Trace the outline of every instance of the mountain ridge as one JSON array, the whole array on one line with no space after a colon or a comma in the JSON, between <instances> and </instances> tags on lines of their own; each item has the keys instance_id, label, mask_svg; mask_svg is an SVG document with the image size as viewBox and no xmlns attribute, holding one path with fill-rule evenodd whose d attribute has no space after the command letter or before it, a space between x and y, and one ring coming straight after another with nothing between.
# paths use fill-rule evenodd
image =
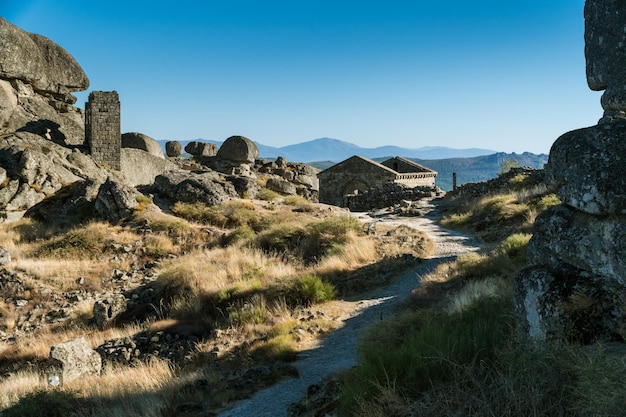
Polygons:
<instances>
[{"instance_id":1,"label":"mountain ridge","mask_svg":"<svg viewBox=\"0 0 626 417\"><path fill-rule=\"evenodd\" d=\"M324 137L281 147L273 147L255 142L259 150L260 158L276 158L281 156L291 162L301 162L328 161L339 162L354 155L358 155L370 158L377 158L397 156L408 158L417 158L426 160L471 157L482 156L497 153L497 151L477 148L458 149L439 146L428 146L417 148L407 148L389 145L373 148L365 148L342 140ZM198 138L187 141L178 141L184 146L188 143L194 141L213 143L219 146L224 142ZM160 145L164 148L166 140L159 140Z\"/></svg>"}]
</instances>

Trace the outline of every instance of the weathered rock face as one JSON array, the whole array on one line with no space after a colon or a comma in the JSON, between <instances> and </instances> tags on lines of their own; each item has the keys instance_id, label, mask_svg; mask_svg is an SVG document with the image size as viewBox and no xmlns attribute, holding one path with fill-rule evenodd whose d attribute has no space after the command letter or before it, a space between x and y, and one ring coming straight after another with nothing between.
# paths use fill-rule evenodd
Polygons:
<instances>
[{"instance_id":1,"label":"weathered rock face","mask_svg":"<svg viewBox=\"0 0 626 417\"><path fill-rule=\"evenodd\" d=\"M547 180L559 187L557 193L562 202L590 214L626 214L626 178L621 174L626 163L626 120L619 120L612 123L602 123L596 126L566 133L553 144L545 171Z\"/></svg>"},{"instance_id":2,"label":"weathered rock face","mask_svg":"<svg viewBox=\"0 0 626 417\"><path fill-rule=\"evenodd\" d=\"M109 326L110 324L114 323L116 319L126 311L127 307L127 300L123 295L117 294L102 300L97 301L94 305L93 310L94 320L98 328L102 330Z\"/></svg>"},{"instance_id":3,"label":"weathered rock face","mask_svg":"<svg viewBox=\"0 0 626 417\"><path fill-rule=\"evenodd\" d=\"M102 362L100 355L95 351L91 349L85 339L82 337L52 346L50 352L50 362L53 364L62 368L64 382L70 382L85 375L97 375L101 372Z\"/></svg>"},{"instance_id":4,"label":"weathered rock face","mask_svg":"<svg viewBox=\"0 0 626 417\"><path fill-rule=\"evenodd\" d=\"M626 48L626 14L622 2L614 0L588 0L585 7L587 72L589 86L595 90L607 89L601 101L605 112L597 126L566 133L557 140L551 150L546 172L546 180L554 185L563 204L547 210L536 219L531 240L528 247L528 266L517 276L514 294L516 315L519 329L534 338L543 339L554 334L567 336L586 343L599 339L623 341L626 336L623 320L626 313L626 183L620 176L626 159L626 89Z\"/></svg>"},{"instance_id":5,"label":"weathered rock face","mask_svg":"<svg viewBox=\"0 0 626 417\"><path fill-rule=\"evenodd\" d=\"M8 249L4 247L0 247L0 265L3 266L11 263L11 257L10 253Z\"/></svg>"},{"instance_id":6,"label":"weathered rock face","mask_svg":"<svg viewBox=\"0 0 626 417\"><path fill-rule=\"evenodd\" d=\"M607 118L622 118L626 116L626 70L626 47L626 33L623 29L626 25L626 14L622 0L588 0L585 5L585 53L587 64L587 79L589 87L595 91L606 90L602 97L601 102Z\"/></svg>"},{"instance_id":7,"label":"weathered rock face","mask_svg":"<svg viewBox=\"0 0 626 417\"><path fill-rule=\"evenodd\" d=\"M159 158L164 158L163 152L160 146L156 140L148 136L141 133L133 132L128 133L121 134L121 144L122 148L129 148L138 149L146 152L149 154Z\"/></svg>"},{"instance_id":8,"label":"weathered rock face","mask_svg":"<svg viewBox=\"0 0 626 417\"><path fill-rule=\"evenodd\" d=\"M82 112L73 106L76 100L70 92L85 90L89 86L89 81L84 72L71 55L55 43L42 36L28 33L0 18L0 135L17 131L25 131L37 134L60 143L75 145L82 144L84 140L84 118Z\"/></svg>"},{"instance_id":9,"label":"weathered rock face","mask_svg":"<svg viewBox=\"0 0 626 417\"><path fill-rule=\"evenodd\" d=\"M61 146L34 134L22 132L6 136L0 141L0 164L3 168L1 175L5 175L4 186L0 186L0 218L7 220L13 220L22 217L27 210L46 198L51 196L67 185L89 178L95 181L104 182L108 174L105 170L97 166L89 157L76 149L72 150Z\"/></svg>"},{"instance_id":10,"label":"weathered rock face","mask_svg":"<svg viewBox=\"0 0 626 417\"><path fill-rule=\"evenodd\" d=\"M118 222L131 217L133 213L133 208L138 205L137 197L141 195L136 189L118 181L107 179L105 183L99 189L95 202L95 207L98 213L103 217L113 222Z\"/></svg>"},{"instance_id":11,"label":"weathered rock face","mask_svg":"<svg viewBox=\"0 0 626 417\"><path fill-rule=\"evenodd\" d=\"M222 181L217 173L212 171L197 173L193 173L186 171L172 171L156 177L154 185L156 190L164 196L173 200L193 203L196 202L202 202L210 206L222 204L232 197L239 197L231 183Z\"/></svg>"},{"instance_id":12,"label":"weathered rock face","mask_svg":"<svg viewBox=\"0 0 626 417\"><path fill-rule=\"evenodd\" d=\"M289 181L279 178L269 178L266 182L266 187L271 190L287 195L295 195L297 190L295 184Z\"/></svg>"},{"instance_id":13,"label":"weathered rock face","mask_svg":"<svg viewBox=\"0 0 626 417\"><path fill-rule=\"evenodd\" d=\"M127 184L132 186L147 185L151 185L157 176L169 171L178 169L178 166L164 158L158 157L138 149L128 148L122 148L120 164L122 173Z\"/></svg>"}]
</instances>

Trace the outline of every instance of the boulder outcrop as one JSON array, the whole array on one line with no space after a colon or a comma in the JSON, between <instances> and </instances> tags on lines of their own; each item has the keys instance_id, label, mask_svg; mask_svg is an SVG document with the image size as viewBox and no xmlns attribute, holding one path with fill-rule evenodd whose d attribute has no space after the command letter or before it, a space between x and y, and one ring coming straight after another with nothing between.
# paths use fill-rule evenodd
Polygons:
<instances>
[{"instance_id":1,"label":"boulder outcrop","mask_svg":"<svg viewBox=\"0 0 626 417\"><path fill-rule=\"evenodd\" d=\"M165 147L167 156L175 158L180 156L182 153L183 148L182 147L181 143L177 141L167 141Z\"/></svg>"},{"instance_id":2,"label":"boulder outcrop","mask_svg":"<svg viewBox=\"0 0 626 417\"><path fill-rule=\"evenodd\" d=\"M144 134L135 132L129 132L121 135L121 148L129 148L138 149L146 152L149 154L159 158L164 158L163 152L158 142L154 139Z\"/></svg>"},{"instance_id":3,"label":"boulder outcrop","mask_svg":"<svg viewBox=\"0 0 626 417\"><path fill-rule=\"evenodd\" d=\"M176 201L180 201L192 203L197 202L202 202L208 205L219 205L231 198L240 197L231 183L221 180L218 173L210 171L196 173L192 172L179 170L165 173L156 177L154 185L156 191L165 197Z\"/></svg>"},{"instance_id":4,"label":"boulder outcrop","mask_svg":"<svg viewBox=\"0 0 626 417\"><path fill-rule=\"evenodd\" d=\"M562 204L545 211L536 220L528 250L528 266L517 275L514 292L515 310L519 329L525 334L537 339L544 339L553 335L564 335L587 344L596 340L625 340L626 330L622 324L626 313L626 185L621 175L626 153L626 72L623 65L626 61L626 33L622 30L626 25L626 15L621 2L614 0L587 0L585 7L587 77L589 86L595 90L606 90L602 98L604 116L597 125L564 134L553 144L545 171L547 181L555 187Z\"/></svg>"},{"instance_id":5,"label":"boulder outcrop","mask_svg":"<svg viewBox=\"0 0 626 417\"><path fill-rule=\"evenodd\" d=\"M104 182L109 174L102 168L96 165L90 157L82 153L77 149L71 150L32 133L19 132L12 135L5 136L0 143L0 164L6 179L0 187L0 218L7 220L14 220L22 217L27 210L70 184L87 179L99 182Z\"/></svg>"},{"instance_id":6,"label":"boulder outcrop","mask_svg":"<svg viewBox=\"0 0 626 417\"><path fill-rule=\"evenodd\" d=\"M187 144L184 149L188 153L193 156L209 156L207 157L215 156L218 152L218 148L215 144L196 141L192 141Z\"/></svg>"},{"instance_id":7,"label":"boulder outcrop","mask_svg":"<svg viewBox=\"0 0 626 417\"><path fill-rule=\"evenodd\" d=\"M156 177L166 172L178 169L176 164L164 158L156 156L139 149L127 148L122 148L120 154L121 158L120 163L121 167L121 171L124 177L124 181L129 185L133 186L148 185L152 185Z\"/></svg>"},{"instance_id":8,"label":"boulder outcrop","mask_svg":"<svg viewBox=\"0 0 626 417\"><path fill-rule=\"evenodd\" d=\"M31 132L60 143L71 145L81 145L84 140L84 117L81 110L72 105L77 101L71 92L85 90L89 85L89 81L83 70L69 53L50 40L42 36L26 32L6 21L0 17L0 135L20 131Z\"/></svg>"},{"instance_id":9,"label":"boulder outcrop","mask_svg":"<svg viewBox=\"0 0 626 417\"><path fill-rule=\"evenodd\" d=\"M113 222L118 222L132 217L134 207L138 205L137 197L141 195L136 189L121 182L109 178L99 189L95 202L95 209L101 216Z\"/></svg>"}]
</instances>

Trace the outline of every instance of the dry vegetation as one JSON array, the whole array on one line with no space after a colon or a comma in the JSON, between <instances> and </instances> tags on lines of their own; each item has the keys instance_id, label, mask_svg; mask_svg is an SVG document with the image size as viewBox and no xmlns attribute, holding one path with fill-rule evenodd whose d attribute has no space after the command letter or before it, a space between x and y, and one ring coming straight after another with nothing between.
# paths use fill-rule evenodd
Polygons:
<instances>
[{"instance_id":1,"label":"dry vegetation","mask_svg":"<svg viewBox=\"0 0 626 417\"><path fill-rule=\"evenodd\" d=\"M447 227L460 229L484 239L485 252L461 256L456 261L440 265L431 275L424 277L405 310L393 319L371 329L361 345L359 365L344 377L342 405L342 414L356 416L592 416L623 416L626 409L626 393L624 349L615 354L616 347L600 344L584 347L568 343L566 338L541 344L516 337L512 308L513 281L517 271L525 264L525 251L533 221L540 212L558 203L558 199L541 185L529 183L525 177L511 179L514 192L485 196L475 200L448 199L448 210L443 222Z\"/></svg>"},{"instance_id":2,"label":"dry vegetation","mask_svg":"<svg viewBox=\"0 0 626 417\"><path fill-rule=\"evenodd\" d=\"M0 245L9 249L14 262L0 273L0 408L2 416L36 416L45 408L48 415L106 416L187 415L179 404L202 401L214 410L294 371L286 363L310 341L337 327L334 302L385 283L397 271L429 254L430 241L418 232L386 230L373 236L365 235L363 225L350 216L296 197L282 199L266 191L263 200L237 200L217 207L178 203L171 206L171 215L162 212L146 201L131 220L119 226L97 221L61 227L28 219L0 226ZM131 367L107 365L102 376L72 381L59 390L48 390L40 377L51 345L81 336L95 348L108 340L135 336L143 332L194 332L190 350L175 361L152 356ZM116 325L100 331L94 324L91 311L94 301L107 295L122 292L134 301L129 313ZM240 387L240 380L253 377L241 373L264 363L270 371L255 379L254 387ZM43 318L26 326L23 319L37 314ZM207 382L200 389L194 385L198 380ZM402 236L413 235L410 243Z\"/></svg>"}]
</instances>

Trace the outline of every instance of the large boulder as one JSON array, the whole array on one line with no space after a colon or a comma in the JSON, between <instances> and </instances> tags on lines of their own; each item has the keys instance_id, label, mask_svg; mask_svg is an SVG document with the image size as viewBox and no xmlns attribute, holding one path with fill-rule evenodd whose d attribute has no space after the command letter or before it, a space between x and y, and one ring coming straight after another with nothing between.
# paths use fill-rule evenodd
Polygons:
<instances>
[{"instance_id":1,"label":"large boulder","mask_svg":"<svg viewBox=\"0 0 626 417\"><path fill-rule=\"evenodd\" d=\"M84 141L84 117L81 110L72 105L77 101L71 92L85 90L90 82L81 68L69 53L47 38L26 32L0 18L0 135L20 131L31 132L61 144L72 145L81 145Z\"/></svg>"},{"instance_id":2,"label":"large boulder","mask_svg":"<svg viewBox=\"0 0 626 417\"><path fill-rule=\"evenodd\" d=\"M86 375L99 375L102 368L102 363L101 356L89 346L85 339L81 337L52 346L50 350L49 361L52 366L61 368L64 382L70 382Z\"/></svg>"},{"instance_id":3,"label":"large boulder","mask_svg":"<svg viewBox=\"0 0 626 417\"><path fill-rule=\"evenodd\" d=\"M184 148L186 152L193 156L205 156L210 157L216 155L218 151L218 147L215 144L196 141L191 141Z\"/></svg>"},{"instance_id":4,"label":"large boulder","mask_svg":"<svg viewBox=\"0 0 626 417\"><path fill-rule=\"evenodd\" d=\"M269 178L266 182L266 187L271 190L278 192L285 195L295 195L297 191L296 186L291 182L283 179L277 178Z\"/></svg>"},{"instance_id":5,"label":"large boulder","mask_svg":"<svg viewBox=\"0 0 626 417\"><path fill-rule=\"evenodd\" d=\"M133 186L148 185L152 185L157 176L172 170L178 169L178 166L164 158L155 156L138 149L128 148L121 148L121 171L127 184Z\"/></svg>"},{"instance_id":6,"label":"large boulder","mask_svg":"<svg viewBox=\"0 0 626 417\"><path fill-rule=\"evenodd\" d=\"M561 136L552 146L548 163L545 168L546 180L558 188L557 194L561 201L587 213L594 214L626 214L626 178L622 175L624 165L626 161L626 120L620 120L610 123L604 123L594 126L569 132Z\"/></svg>"},{"instance_id":7,"label":"large boulder","mask_svg":"<svg viewBox=\"0 0 626 417\"><path fill-rule=\"evenodd\" d=\"M623 118L626 114L626 70L626 30L626 15L623 11L624 6L622 0L587 0L584 8L585 26L585 49L587 80L590 89L597 91L606 90L602 96L601 103L605 113L604 117L606 121L616 118Z\"/></svg>"},{"instance_id":8,"label":"large boulder","mask_svg":"<svg viewBox=\"0 0 626 417\"><path fill-rule=\"evenodd\" d=\"M10 23L1 17L0 19L0 78L7 79L18 79L32 85L36 90L52 94L65 100L71 100L68 93L85 90L89 85L89 80L79 65L70 54L57 44L42 36L26 32Z\"/></svg>"},{"instance_id":9,"label":"large boulder","mask_svg":"<svg viewBox=\"0 0 626 417\"><path fill-rule=\"evenodd\" d=\"M129 148L138 149L146 152L149 154L159 158L164 158L164 155L162 149L159 144L156 140L144 134L135 132L129 132L121 135L121 148Z\"/></svg>"},{"instance_id":10,"label":"large boulder","mask_svg":"<svg viewBox=\"0 0 626 417\"><path fill-rule=\"evenodd\" d=\"M168 141L165 145L166 152L166 156L175 158L180 156L182 153L183 148L182 147L181 143L177 141Z\"/></svg>"},{"instance_id":11,"label":"large boulder","mask_svg":"<svg viewBox=\"0 0 626 417\"><path fill-rule=\"evenodd\" d=\"M197 173L186 171L172 171L156 177L154 186L160 194L172 200L192 203L197 202L202 202L210 206L219 205L234 197L240 197L231 183L221 180L217 173L210 171Z\"/></svg>"},{"instance_id":12,"label":"large boulder","mask_svg":"<svg viewBox=\"0 0 626 417\"><path fill-rule=\"evenodd\" d=\"M255 143L249 139L242 136L231 136L221 145L216 155L218 159L231 162L237 164L252 164L259 157L259 150Z\"/></svg>"}]
</instances>

